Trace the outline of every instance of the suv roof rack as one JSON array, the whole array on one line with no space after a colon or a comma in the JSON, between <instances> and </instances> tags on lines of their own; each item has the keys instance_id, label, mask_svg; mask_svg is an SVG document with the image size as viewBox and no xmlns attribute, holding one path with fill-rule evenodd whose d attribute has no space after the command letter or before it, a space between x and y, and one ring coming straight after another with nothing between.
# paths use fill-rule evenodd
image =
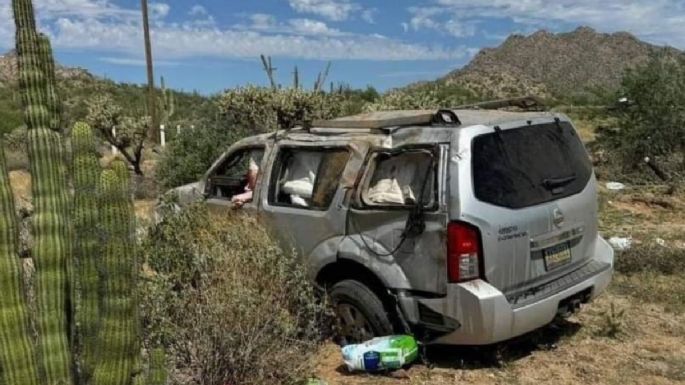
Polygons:
<instances>
[{"instance_id":1,"label":"suv roof rack","mask_svg":"<svg viewBox=\"0 0 685 385\"><path fill-rule=\"evenodd\" d=\"M393 110L389 111L379 111L338 118L330 120L317 120L313 121L310 130L332 132L339 131L343 132L356 131L365 131L370 132L374 130L386 130L398 127L422 125L428 125L436 123L451 125L457 125L461 124L456 114L450 110Z\"/></svg>"},{"instance_id":2,"label":"suv roof rack","mask_svg":"<svg viewBox=\"0 0 685 385\"><path fill-rule=\"evenodd\" d=\"M453 108L456 110L465 109L497 110L510 107L516 107L526 111L546 111L547 108L540 98L536 96L527 96L515 98L503 99L459 106Z\"/></svg>"}]
</instances>

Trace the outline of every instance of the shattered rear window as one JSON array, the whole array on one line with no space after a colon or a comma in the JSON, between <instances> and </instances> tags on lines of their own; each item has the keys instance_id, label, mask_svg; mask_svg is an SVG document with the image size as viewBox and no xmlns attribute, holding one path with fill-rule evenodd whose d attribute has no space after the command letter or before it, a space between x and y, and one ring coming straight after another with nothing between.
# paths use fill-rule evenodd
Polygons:
<instances>
[{"instance_id":1,"label":"shattered rear window","mask_svg":"<svg viewBox=\"0 0 685 385\"><path fill-rule=\"evenodd\" d=\"M475 138L472 143L472 164L475 195L479 200L499 206L511 208L521 208L536 205L570 196L581 192L587 184L592 174L592 164L582 142L571 125L565 122L533 125L481 135Z\"/></svg>"}]
</instances>

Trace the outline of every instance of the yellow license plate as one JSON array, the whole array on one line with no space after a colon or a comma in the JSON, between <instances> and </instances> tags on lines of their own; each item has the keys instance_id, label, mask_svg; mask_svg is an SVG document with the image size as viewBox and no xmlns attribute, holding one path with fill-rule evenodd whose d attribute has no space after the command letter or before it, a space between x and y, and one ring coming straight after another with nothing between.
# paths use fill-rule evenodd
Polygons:
<instances>
[{"instance_id":1,"label":"yellow license plate","mask_svg":"<svg viewBox=\"0 0 685 385\"><path fill-rule=\"evenodd\" d=\"M547 271L555 269L570 262L571 260L571 254L570 245L567 243L561 243L563 244L556 245L547 249L543 250L544 261L545 263L545 267Z\"/></svg>"}]
</instances>

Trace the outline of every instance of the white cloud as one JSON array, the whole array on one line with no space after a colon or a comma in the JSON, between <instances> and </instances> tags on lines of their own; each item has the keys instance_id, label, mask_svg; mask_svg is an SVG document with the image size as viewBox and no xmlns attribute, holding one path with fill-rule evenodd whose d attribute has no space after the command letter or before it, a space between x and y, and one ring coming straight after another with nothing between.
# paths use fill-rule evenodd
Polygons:
<instances>
[{"instance_id":1,"label":"white cloud","mask_svg":"<svg viewBox=\"0 0 685 385\"><path fill-rule=\"evenodd\" d=\"M371 9L365 9L360 15L361 19L365 21L370 24L375 24L375 15L378 11L377 9L373 8Z\"/></svg>"},{"instance_id":2,"label":"white cloud","mask_svg":"<svg viewBox=\"0 0 685 385\"><path fill-rule=\"evenodd\" d=\"M643 0L637 1L615 0L558 0L554 1L538 0L432 0L432 3L451 15L458 15L461 20L489 18L508 18L518 24L538 28L548 28L553 30L566 25L588 25L604 32L627 31L649 41L660 44L668 44L685 49L685 3L681 0Z\"/></svg>"},{"instance_id":3,"label":"white cloud","mask_svg":"<svg viewBox=\"0 0 685 385\"><path fill-rule=\"evenodd\" d=\"M177 28L159 27L152 31L154 49L157 58L170 59L190 58L205 56L228 58L254 58L261 54L276 56L312 59L412 60L441 59L461 58L464 54L462 49L448 50L438 47L429 47L372 36L356 35L339 37L312 35L313 36L278 34L262 34L254 31L234 30L222 30L215 28L195 28L185 25ZM100 50L106 47L107 52L118 52L135 56L143 52L139 25L130 24L113 25L102 21L85 22L62 19L58 21L54 37L56 47Z\"/></svg>"},{"instance_id":4,"label":"white cloud","mask_svg":"<svg viewBox=\"0 0 685 385\"><path fill-rule=\"evenodd\" d=\"M406 32L410 28L415 31L426 30L430 30L457 37L465 37L475 35L476 31L475 22L462 20L454 16L445 20L443 20L446 13L444 9L439 7L410 7L409 11L413 16L404 27Z\"/></svg>"},{"instance_id":5,"label":"white cloud","mask_svg":"<svg viewBox=\"0 0 685 385\"><path fill-rule=\"evenodd\" d=\"M281 23L267 15L247 17L251 25L245 26L219 27L210 15L181 22L168 21L166 16L171 12L167 3L157 2L154 6L156 18L152 20L153 53L156 59L167 61L178 61L182 59L202 57L231 58L253 58L261 54L285 57L310 59L413 60L452 59L464 57L462 47L448 49L437 45L431 46L406 42L374 35L349 33L332 28L323 22L304 18ZM117 63L132 65L143 57L143 43L140 13L137 8L123 8L107 0L36 0L41 29L50 35L54 47L95 53L107 60L121 56ZM0 47L7 49L13 44L14 27L8 0L0 0ZM352 11L330 11L330 16L338 18ZM200 17L202 12L198 9L195 13ZM321 2L309 0L312 5Z\"/></svg>"},{"instance_id":6,"label":"white cloud","mask_svg":"<svg viewBox=\"0 0 685 385\"><path fill-rule=\"evenodd\" d=\"M272 28L277 25L277 20L273 15L258 13L257 14L253 14L249 16L251 23L251 28L258 29L267 29Z\"/></svg>"},{"instance_id":7,"label":"white cloud","mask_svg":"<svg viewBox=\"0 0 685 385\"><path fill-rule=\"evenodd\" d=\"M336 29L329 28L326 23L319 21L308 19L293 19L289 21L289 25L293 28L294 32L299 33L305 35L327 35L331 36L336 35L343 35L340 31Z\"/></svg>"},{"instance_id":8,"label":"white cloud","mask_svg":"<svg viewBox=\"0 0 685 385\"><path fill-rule=\"evenodd\" d=\"M149 7L150 16L153 18L162 19L168 16L168 15L170 11L170 7L168 4L164 3L150 3L148 7Z\"/></svg>"},{"instance_id":9,"label":"white cloud","mask_svg":"<svg viewBox=\"0 0 685 385\"><path fill-rule=\"evenodd\" d=\"M192 6L188 14L191 16L204 16L208 14L208 13L205 7L199 4L195 4L197 5Z\"/></svg>"},{"instance_id":10,"label":"white cloud","mask_svg":"<svg viewBox=\"0 0 685 385\"><path fill-rule=\"evenodd\" d=\"M362 7L355 3L352 3L347 0L289 0L290 6L296 11L300 13L306 13L315 14L329 19L333 21L342 21L348 19L351 14L362 9Z\"/></svg>"}]
</instances>

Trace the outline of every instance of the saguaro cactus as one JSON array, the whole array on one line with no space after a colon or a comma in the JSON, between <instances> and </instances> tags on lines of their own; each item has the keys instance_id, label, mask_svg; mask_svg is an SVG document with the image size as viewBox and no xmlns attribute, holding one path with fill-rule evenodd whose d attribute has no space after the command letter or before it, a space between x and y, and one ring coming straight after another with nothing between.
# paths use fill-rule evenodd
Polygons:
<instances>
[{"instance_id":1,"label":"saguaro cactus","mask_svg":"<svg viewBox=\"0 0 685 385\"><path fill-rule=\"evenodd\" d=\"M38 374L35 358L35 354L30 335L28 312L22 284L22 271L18 254L17 225L14 202L8 178L4 153L0 146L0 294L0 366L1 370L0 383L7 384L38 385Z\"/></svg>"},{"instance_id":2,"label":"saguaro cactus","mask_svg":"<svg viewBox=\"0 0 685 385\"><path fill-rule=\"evenodd\" d=\"M30 0L13 0L13 6L16 29L16 45L18 57L20 87L22 91L28 135L28 154L31 165L32 189L35 210L32 220L34 239L33 256L36 268L35 282L37 315L39 368L46 384L72 384L70 352L68 342L67 319L68 294L67 259L71 252L69 210L64 149L58 126L59 111L54 82L54 64L48 39L36 32L33 6Z\"/></svg>"},{"instance_id":3,"label":"saguaro cactus","mask_svg":"<svg viewBox=\"0 0 685 385\"><path fill-rule=\"evenodd\" d=\"M100 240L97 227L99 219L97 193L97 186L101 171L96 150L95 138L92 129L86 123L76 123L72 130L72 134L74 202L74 255L75 267L73 281L78 290L77 304L74 309L74 318L76 322L76 340L72 344L78 351L78 366L80 374L80 383L86 384L91 377L94 369L97 347L97 334L99 323L99 274L98 265L100 257Z\"/></svg>"},{"instance_id":4,"label":"saguaro cactus","mask_svg":"<svg viewBox=\"0 0 685 385\"><path fill-rule=\"evenodd\" d=\"M98 338L100 346L105 347L100 352L94 374L94 383L98 385L125 385L130 383L138 354L135 295L132 284L135 279L135 264L133 245L133 214L129 199L128 180L122 180L122 174L118 165L112 170L102 171L98 188L103 241L102 268L102 291L103 295L101 303L102 324Z\"/></svg>"}]
</instances>

